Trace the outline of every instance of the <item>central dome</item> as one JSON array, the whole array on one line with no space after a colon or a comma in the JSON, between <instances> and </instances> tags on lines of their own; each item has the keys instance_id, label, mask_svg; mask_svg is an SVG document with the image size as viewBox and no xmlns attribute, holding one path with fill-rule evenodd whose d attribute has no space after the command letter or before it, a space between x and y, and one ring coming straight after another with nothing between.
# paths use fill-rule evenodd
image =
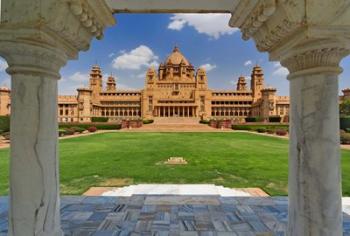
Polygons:
<instances>
[{"instance_id":1,"label":"central dome","mask_svg":"<svg viewBox=\"0 0 350 236\"><path fill-rule=\"evenodd\" d=\"M166 64L171 64L180 65L178 64L182 63L187 66L191 65L190 64L186 58L182 54L177 46L176 45L171 54L170 54L165 63Z\"/></svg>"}]
</instances>

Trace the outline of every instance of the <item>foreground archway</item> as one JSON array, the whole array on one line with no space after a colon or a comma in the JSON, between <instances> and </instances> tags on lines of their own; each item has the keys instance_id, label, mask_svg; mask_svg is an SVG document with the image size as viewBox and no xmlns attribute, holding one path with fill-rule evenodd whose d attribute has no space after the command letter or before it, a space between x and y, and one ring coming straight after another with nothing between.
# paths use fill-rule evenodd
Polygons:
<instances>
[{"instance_id":1,"label":"foreground archway","mask_svg":"<svg viewBox=\"0 0 350 236\"><path fill-rule=\"evenodd\" d=\"M61 235L59 211L59 183L57 159L57 83L60 68L70 59L74 59L79 51L88 49L92 37L102 38L104 28L114 24L113 12L232 12L230 25L241 29L244 39L253 38L259 50L269 52L271 59L279 61L290 70L291 128L289 187L289 235L342 235L342 225L340 173L338 105L338 84L337 77L340 72L339 61L350 53L350 4L343 0L330 1L326 0L285 0L281 1L269 0L258 1L232 0L183 0L179 1L161 0L125 0L119 1L67 0L63 1L47 0L2 0L0 32L0 55L6 59L9 65L8 72L12 76L11 162L9 235Z\"/></svg>"}]
</instances>

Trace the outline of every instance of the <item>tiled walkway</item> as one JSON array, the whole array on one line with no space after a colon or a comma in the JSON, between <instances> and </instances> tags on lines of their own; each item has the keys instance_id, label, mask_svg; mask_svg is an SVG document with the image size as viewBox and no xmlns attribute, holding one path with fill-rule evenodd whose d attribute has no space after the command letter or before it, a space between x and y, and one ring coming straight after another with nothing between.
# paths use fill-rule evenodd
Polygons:
<instances>
[{"instance_id":1,"label":"tiled walkway","mask_svg":"<svg viewBox=\"0 0 350 236\"><path fill-rule=\"evenodd\" d=\"M162 235L205 236L219 235L217 236L236 235L242 236L259 235L263 236L272 235L285 235L287 219L287 198L283 197L266 198L242 197L191 196L142 196L122 197L63 197L61 210L62 220L62 225L65 235L77 235L86 236L90 235L101 236L131 235L150 236ZM7 235L7 198L2 197L0 201L0 236ZM350 204L344 206L344 236L350 236Z\"/></svg>"}]
</instances>

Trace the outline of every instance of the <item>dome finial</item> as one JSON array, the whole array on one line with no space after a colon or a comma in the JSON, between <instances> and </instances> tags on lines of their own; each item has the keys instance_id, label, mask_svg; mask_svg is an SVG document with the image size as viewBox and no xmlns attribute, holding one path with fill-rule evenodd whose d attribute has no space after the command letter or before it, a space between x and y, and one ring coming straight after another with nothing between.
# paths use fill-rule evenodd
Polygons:
<instances>
[{"instance_id":1,"label":"dome finial","mask_svg":"<svg viewBox=\"0 0 350 236\"><path fill-rule=\"evenodd\" d=\"M176 43L173 50L173 52L179 52L180 51L178 46L177 45Z\"/></svg>"}]
</instances>

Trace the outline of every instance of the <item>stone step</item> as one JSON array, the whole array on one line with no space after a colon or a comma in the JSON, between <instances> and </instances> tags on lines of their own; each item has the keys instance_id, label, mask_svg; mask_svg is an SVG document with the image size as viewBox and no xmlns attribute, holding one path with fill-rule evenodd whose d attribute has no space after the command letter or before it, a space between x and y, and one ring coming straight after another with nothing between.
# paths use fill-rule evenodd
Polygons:
<instances>
[{"instance_id":1,"label":"stone step","mask_svg":"<svg viewBox=\"0 0 350 236\"><path fill-rule=\"evenodd\" d=\"M116 188L105 192L101 194L104 196L121 196L144 195L210 195L227 197L234 196L251 196L247 192L236 189L226 188L222 186L218 186L211 184L140 184L136 185L132 185L127 187L120 188Z\"/></svg>"}]
</instances>

